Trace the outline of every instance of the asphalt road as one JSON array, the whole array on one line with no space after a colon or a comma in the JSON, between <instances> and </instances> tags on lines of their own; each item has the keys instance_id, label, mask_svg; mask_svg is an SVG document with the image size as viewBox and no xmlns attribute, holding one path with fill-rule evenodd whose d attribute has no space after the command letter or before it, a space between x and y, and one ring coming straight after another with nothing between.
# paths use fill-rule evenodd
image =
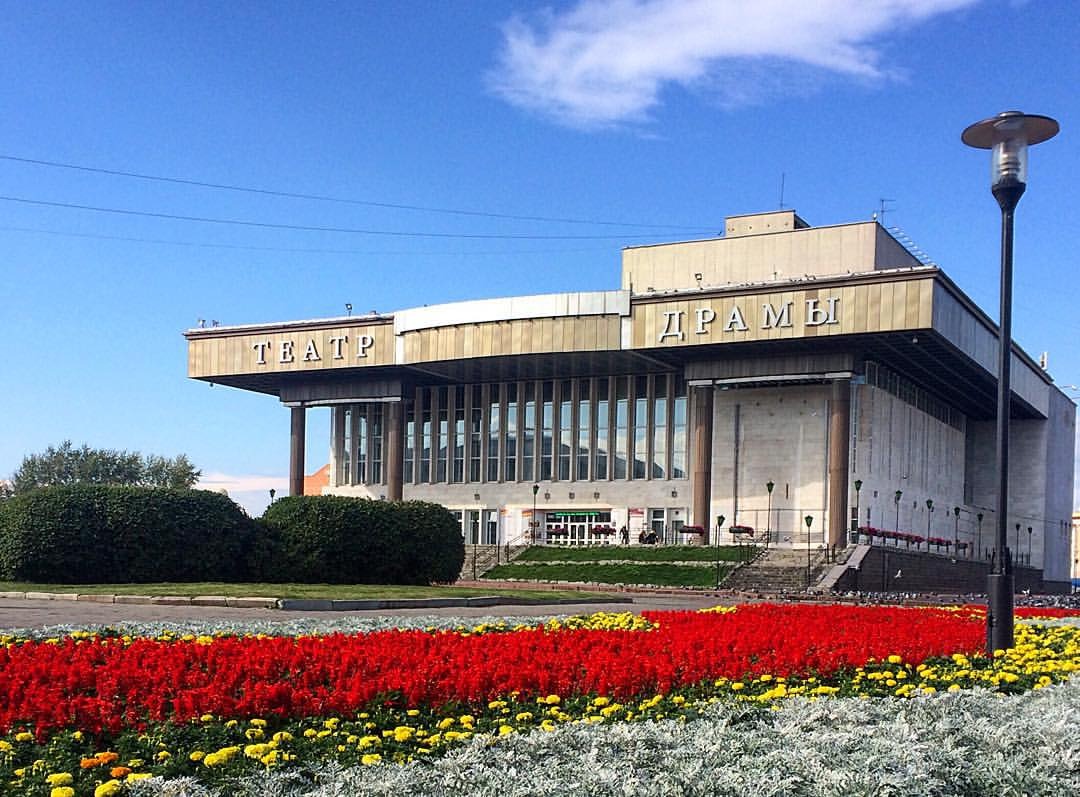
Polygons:
<instances>
[{"instance_id":1,"label":"asphalt road","mask_svg":"<svg viewBox=\"0 0 1080 797\"><path fill-rule=\"evenodd\" d=\"M532 616L556 614L581 614L602 611L616 612L625 611L697 609L724 603L724 599L691 594L662 594L634 593L632 603L593 603L546 605L501 605L481 607L454 607L395 609L338 612L320 611L288 611L268 609L157 605L107 604L78 601L48 600L0 599L0 629L25 628L64 624L78 626L114 624L125 621L174 621L228 619L288 620L304 617L371 616Z\"/></svg>"}]
</instances>

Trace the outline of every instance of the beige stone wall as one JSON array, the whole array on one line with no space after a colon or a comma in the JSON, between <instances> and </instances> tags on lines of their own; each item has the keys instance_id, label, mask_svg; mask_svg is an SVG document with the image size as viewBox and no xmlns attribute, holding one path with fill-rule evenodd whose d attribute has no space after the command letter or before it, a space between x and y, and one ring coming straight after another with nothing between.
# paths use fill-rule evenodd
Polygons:
<instances>
[{"instance_id":1,"label":"beige stone wall","mask_svg":"<svg viewBox=\"0 0 1080 797\"><path fill-rule=\"evenodd\" d=\"M405 363L413 363L521 354L616 350L620 349L620 318L616 315L592 315L578 317L526 319L467 324L411 331L403 333Z\"/></svg>"}]
</instances>

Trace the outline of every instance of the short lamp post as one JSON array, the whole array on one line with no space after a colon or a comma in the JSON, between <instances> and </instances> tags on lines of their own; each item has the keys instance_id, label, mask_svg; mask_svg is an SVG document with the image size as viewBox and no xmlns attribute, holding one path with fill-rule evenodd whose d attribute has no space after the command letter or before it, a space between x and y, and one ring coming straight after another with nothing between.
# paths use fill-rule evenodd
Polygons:
<instances>
[{"instance_id":1,"label":"short lamp post","mask_svg":"<svg viewBox=\"0 0 1080 797\"><path fill-rule=\"evenodd\" d=\"M806 589L808 593L810 589L811 573L811 543L810 536L813 519L812 515L806 515L804 521L807 528L807 568Z\"/></svg>"},{"instance_id":2,"label":"short lamp post","mask_svg":"<svg viewBox=\"0 0 1080 797\"><path fill-rule=\"evenodd\" d=\"M926 499L927 515L927 535L926 533L927 550L929 553L930 547L931 518L934 510L934 504L933 499Z\"/></svg>"},{"instance_id":3,"label":"short lamp post","mask_svg":"<svg viewBox=\"0 0 1080 797\"><path fill-rule=\"evenodd\" d=\"M853 531L856 533L856 541L857 543L861 519L860 512L860 498L861 488L863 484L862 480L856 479L853 484L856 493L855 520Z\"/></svg>"},{"instance_id":4,"label":"short lamp post","mask_svg":"<svg viewBox=\"0 0 1080 797\"><path fill-rule=\"evenodd\" d=\"M959 549L958 547L959 539L958 528L961 509L959 506L955 506L953 510L954 516L954 554L958 553ZM968 554L970 557L970 550Z\"/></svg>"},{"instance_id":5,"label":"short lamp post","mask_svg":"<svg viewBox=\"0 0 1080 797\"><path fill-rule=\"evenodd\" d=\"M530 544L534 544L536 543L538 528L536 503L537 505L537 495L539 491L539 485L535 483L532 487L532 495L533 503L531 520L530 525Z\"/></svg>"},{"instance_id":6,"label":"short lamp post","mask_svg":"<svg viewBox=\"0 0 1080 797\"><path fill-rule=\"evenodd\" d=\"M1011 325L1014 211L1027 186L1027 147L1050 139L1059 132L1059 124L1052 118L1009 111L971 125L962 132L962 143L975 148L991 150L991 191L1001 210L1001 249L996 442L996 553L988 579L987 651L991 656L995 650L1012 648L1014 642L1014 581L1011 558L1007 543L1009 419L1011 392L1010 377L1012 344Z\"/></svg>"},{"instance_id":7,"label":"short lamp post","mask_svg":"<svg viewBox=\"0 0 1080 797\"><path fill-rule=\"evenodd\" d=\"M716 519L716 536L715 547L716 555L715 559L716 569L716 588L719 588L721 575L720 560L720 544L721 532L725 519L725 515L718 515Z\"/></svg>"},{"instance_id":8,"label":"short lamp post","mask_svg":"<svg viewBox=\"0 0 1080 797\"><path fill-rule=\"evenodd\" d=\"M769 546L771 535L771 501L773 490L775 486L774 481L770 480L765 485L768 497L767 519L766 542L766 550Z\"/></svg>"}]
</instances>

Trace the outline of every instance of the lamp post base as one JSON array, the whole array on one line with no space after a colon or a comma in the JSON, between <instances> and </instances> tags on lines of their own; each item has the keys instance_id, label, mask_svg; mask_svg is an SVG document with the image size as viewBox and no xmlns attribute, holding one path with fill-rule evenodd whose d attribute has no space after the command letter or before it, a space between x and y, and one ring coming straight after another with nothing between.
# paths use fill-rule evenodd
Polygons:
<instances>
[{"instance_id":1,"label":"lamp post base","mask_svg":"<svg viewBox=\"0 0 1080 797\"><path fill-rule=\"evenodd\" d=\"M989 573L988 579L987 636L987 653L992 656L995 650L1005 650L1014 646L1014 575L1010 572L1005 573Z\"/></svg>"}]
</instances>

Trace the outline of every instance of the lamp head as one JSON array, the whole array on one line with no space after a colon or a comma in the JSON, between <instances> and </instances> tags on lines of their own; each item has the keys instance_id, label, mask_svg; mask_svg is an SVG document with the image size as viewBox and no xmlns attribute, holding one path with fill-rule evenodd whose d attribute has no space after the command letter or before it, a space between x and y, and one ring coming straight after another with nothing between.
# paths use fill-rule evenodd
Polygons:
<instances>
[{"instance_id":1,"label":"lamp head","mask_svg":"<svg viewBox=\"0 0 1080 797\"><path fill-rule=\"evenodd\" d=\"M971 147L991 150L991 189L1007 186L1023 187L1027 181L1027 146L1045 141L1056 135L1060 128L1057 121L1047 116L1025 114L1018 111L1009 111L973 124L966 128L962 134L962 142Z\"/></svg>"},{"instance_id":2,"label":"lamp head","mask_svg":"<svg viewBox=\"0 0 1080 797\"><path fill-rule=\"evenodd\" d=\"M766 485L767 492L771 494L775 486L774 482L770 480L766 483L765 487Z\"/></svg>"},{"instance_id":3,"label":"lamp head","mask_svg":"<svg viewBox=\"0 0 1080 797\"><path fill-rule=\"evenodd\" d=\"M896 490L894 496L894 501L898 504L902 496L903 492L902 490Z\"/></svg>"},{"instance_id":4,"label":"lamp head","mask_svg":"<svg viewBox=\"0 0 1080 797\"><path fill-rule=\"evenodd\" d=\"M536 496L539 491L539 485L535 483L532 487L532 492L533 496Z\"/></svg>"},{"instance_id":5,"label":"lamp head","mask_svg":"<svg viewBox=\"0 0 1080 797\"><path fill-rule=\"evenodd\" d=\"M718 527L722 527L725 521L725 516L721 514L717 516L717 523Z\"/></svg>"},{"instance_id":6,"label":"lamp head","mask_svg":"<svg viewBox=\"0 0 1080 797\"><path fill-rule=\"evenodd\" d=\"M854 482L854 487L857 493L860 491L863 484L863 481L857 478Z\"/></svg>"},{"instance_id":7,"label":"lamp head","mask_svg":"<svg viewBox=\"0 0 1080 797\"><path fill-rule=\"evenodd\" d=\"M933 500L928 498L926 501L926 505L929 510L932 510L934 504Z\"/></svg>"},{"instance_id":8,"label":"lamp head","mask_svg":"<svg viewBox=\"0 0 1080 797\"><path fill-rule=\"evenodd\" d=\"M804 519L804 521L808 529L811 527L813 520L813 516L811 515L806 515Z\"/></svg>"},{"instance_id":9,"label":"lamp head","mask_svg":"<svg viewBox=\"0 0 1080 797\"><path fill-rule=\"evenodd\" d=\"M961 511L961 509L959 506L955 506L953 511L955 516L958 517Z\"/></svg>"}]
</instances>

